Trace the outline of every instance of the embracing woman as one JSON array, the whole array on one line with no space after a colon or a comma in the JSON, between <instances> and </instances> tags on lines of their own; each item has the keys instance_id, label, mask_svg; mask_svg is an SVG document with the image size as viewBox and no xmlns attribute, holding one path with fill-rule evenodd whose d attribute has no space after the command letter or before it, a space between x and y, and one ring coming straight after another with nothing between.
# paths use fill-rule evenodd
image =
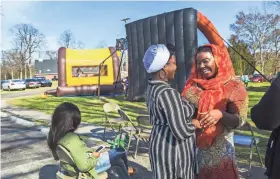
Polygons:
<instances>
[{"instance_id":1,"label":"embracing woman","mask_svg":"<svg viewBox=\"0 0 280 179\"><path fill-rule=\"evenodd\" d=\"M235 79L235 76L231 61L225 51L214 45L210 44L199 47L195 55L195 61L193 65L190 77L187 81L184 89L181 95L191 102L197 105L198 108L197 115L193 121L197 128L201 128L196 132L197 136L198 157L199 169L198 179L235 179L239 178L237 163L235 158L235 154L233 138L233 130L238 127L243 125L247 119L248 99L246 89L242 82Z\"/></svg>"}]
</instances>

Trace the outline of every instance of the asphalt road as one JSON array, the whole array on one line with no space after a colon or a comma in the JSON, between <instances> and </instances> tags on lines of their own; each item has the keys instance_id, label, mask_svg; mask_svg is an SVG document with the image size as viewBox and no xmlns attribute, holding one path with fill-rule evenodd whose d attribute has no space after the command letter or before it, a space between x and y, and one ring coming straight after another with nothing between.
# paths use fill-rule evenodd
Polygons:
<instances>
[{"instance_id":1,"label":"asphalt road","mask_svg":"<svg viewBox=\"0 0 280 179\"><path fill-rule=\"evenodd\" d=\"M1 179L14 179L18 178L25 179L50 179L54 178L55 179L55 175L57 168L56 162L53 159L49 149L46 143L46 136L42 133L36 128L29 128L15 123L10 120L9 116L4 116L4 118L2 114L1 119Z\"/></svg>"},{"instance_id":2,"label":"asphalt road","mask_svg":"<svg viewBox=\"0 0 280 179\"><path fill-rule=\"evenodd\" d=\"M55 87L41 87L38 89L27 89L24 91L8 91L3 94L1 94L1 99L9 99L19 97L30 96L35 95L39 95L43 93L47 90L51 89L55 89Z\"/></svg>"},{"instance_id":3,"label":"asphalt road","mask_svg":"<svg viewBox=\"0 0 280 179\"><path fill-rule=\"evenodd\" d=\"M53 158L49 149L46 142L46 135L41 132L40 133L40 129L33 127L28 127L20 125L11 121L10 117L2 113L1 116L1 178L4 179L52 179L56 179L55 174L57 170L57 166L56 162ZM44 87L37 89L28 89L24 91L16 91L6 92L3 94L1 94L1 98L2 108L6 106L5 101L13 98L20 97L32 96L41 94L45 91L49 89L54 89L54 87Z\"/></svg>"}]
</instances>

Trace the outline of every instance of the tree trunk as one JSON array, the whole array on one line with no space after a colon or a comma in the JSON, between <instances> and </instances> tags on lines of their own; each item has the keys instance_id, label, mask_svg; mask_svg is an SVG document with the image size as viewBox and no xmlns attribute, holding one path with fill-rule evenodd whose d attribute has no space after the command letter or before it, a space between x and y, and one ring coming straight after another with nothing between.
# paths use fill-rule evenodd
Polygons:
<instances>
[{"instance_id":1,"label":"tree trunk","mask_svg":"<svg viewBox=\"0 0 280 179\"><path fill-rule=\"evenodd\" d=\"M264 73L264 71L265 61L262 61L261 63L262 67L261 65L262 73L263 75Z\"/></svg>"},{"instance_id":2,"label":"tree trunk","mask_svg":"<svg viewBox=\"0 0 280 179\"><path fill-rule=\"evenodd\" d=\"M242 76L244 73L243 68L243 64L241 60L240 63L240 72Z\"/></svg>"},{"instance_id":3,"label":"tree trunk","mask_svg":"<svg viewBox=\"0 0 280 179\"><path fill-rule=\"evenodd\" d=\"M11 75L13 80L13 70L11 70Z\"/></svg>"},{"instance_id":4,"label":"tree trunk","mask_svg":"<svg viewBox=\"0 0 280 179\"><path fill-rule=\"evenodd\" d=\"M261 67L261 71L263 75L264 73L264 62L262 52L262 48L260 48L260 55Z\"/></svg>"},{"instance_id":5,"label":"tree trunk","mask_svg":"<svg viewBox=\"0 0 280 179\"><path fill-rule=\"evenodd\" d=\"M30 64L29 66L29 73L31 79L32 77L32 69Z\"/></svg>"},{"instance_id":6,"label":"tree trunk","mask_svg":"<svg viewBox=\"0 0 280 179\"><path fill-rule=\"evenodd\" d=\"M27 78L27 70L26 66L28 65L24 64L24 72L25 76L24 74L25 78L26 80Z\"/></svg>"}]
</instances>

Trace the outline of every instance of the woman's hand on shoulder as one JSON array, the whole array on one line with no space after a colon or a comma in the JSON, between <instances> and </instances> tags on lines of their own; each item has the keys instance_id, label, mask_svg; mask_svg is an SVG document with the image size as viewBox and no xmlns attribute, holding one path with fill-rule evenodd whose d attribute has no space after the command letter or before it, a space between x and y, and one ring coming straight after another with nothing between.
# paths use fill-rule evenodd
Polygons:
<instances>
[{"instance_id":1,"label":"woman's hand on shoulder","mask_svg":"<svg viewBox=\"0 0 280 179\"><path fill-rule=\"evenodd\" d=\"M212 127L213 126L217 124L219 120L223 117L223 113L219 110L218 109L214 109L205 114L202 114L199 121L200 121L200 125L204 128Z\"/></svg>"}]
</instances>

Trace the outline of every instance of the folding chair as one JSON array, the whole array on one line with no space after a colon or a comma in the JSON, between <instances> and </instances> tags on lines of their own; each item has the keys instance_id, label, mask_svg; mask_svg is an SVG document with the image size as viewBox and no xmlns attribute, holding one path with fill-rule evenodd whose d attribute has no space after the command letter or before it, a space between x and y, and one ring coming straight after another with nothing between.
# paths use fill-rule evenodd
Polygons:
<instances>
[{"instance_id":1,"label":"folding chair","mask_svg":"<svg viewBox=\"0 0 280 179\"><path fill-rule=\"evenodd\" d=\"M263 167L263 163L261 158L258 146L257 146L260 141L260 138L256 137L255 136L251 126L250 123L246 122L243 126L237 129L238 130L249 131L251 132L251 136L239 135L234 135L234 144L238 146L249 147L250 147L249 167L248 177L249 176L251 176L251 166L253 150L253 146L255 146L259 159L261 166L262 167Z\"/></svg>"},{"instance_id":2,"label":"folding chair","mask_svg":"<svg viewBox=\"0 0 280 179\"><path fill-rule=\"evenodd\" d=\"M131 123L131 126L129 127L123 127L121 130L121 135L122 133L122 132L127 133L129 136L129 141L127 149L128 153L129 151L131 141L133 135L137 141L136 143L136 147L134 155L134 158L136 158L137 154L138 147L140 137L145 143L144 137L146 140L147 136L147 133L141 132L141 127L134 125L134 124L127 114L122 110L120 108L119 113L122 119L127 121Z\"/></svg>"},{"instance_id":3,"label":"folding chair","mask_svg":"<svg viewBox=\"0 0 280 179\"><path fill-rule=\"evenodd\" d=\"M141 138L147 145L149 142L150 135L151 133L152 125L150 123L149 116L147 115L141 115L137 117L138 126L137 127L140 132L139 132L137 140L135 156L136 156L138 147L139 139Z\"/></svg>"},{"instance_id":4,"label":"folding chair","mask_svg":"<svg viewBox=\"0 0 280 179\"><path fill-rule=\"evenodd\" d=\"M68 151L67 149L60 145L58 145L56 151L60 161L59 169L57 173L56 174L56 178L59 179L90 179L86 173L83 173L79 171L71 155ZM61 164L64 164L62 163L70 165L76 170L76 173L68 171L67 171L61 167ZM108 178L108 174L107 172L103 172L99 174L98 173L98 178L102 179L106 179Z\"/></svg>"},{"instance_id":5,"label":"folding chair","mask_svg":"<svg viewBox=\"0 0 280 179\"><path fill-rule=\"evenodd\" d=\"M115 135L116 135L116 133L114 129L114 125L118 125L119 129L118 127L118 132L119 132L122 126L123 125L127 122L121 119L123 118L117 117L119 118L113 118L109 117L110 112L111 113L115 113L114 112L118 114L118 111L120 108L117 104L113 103L105 103L103 106L103 110L105 115L104 128L104 133L103 138L105 139L106 128L109 126L110 128L111 126L111 128Z\"/></svg>"}]
</instances>

